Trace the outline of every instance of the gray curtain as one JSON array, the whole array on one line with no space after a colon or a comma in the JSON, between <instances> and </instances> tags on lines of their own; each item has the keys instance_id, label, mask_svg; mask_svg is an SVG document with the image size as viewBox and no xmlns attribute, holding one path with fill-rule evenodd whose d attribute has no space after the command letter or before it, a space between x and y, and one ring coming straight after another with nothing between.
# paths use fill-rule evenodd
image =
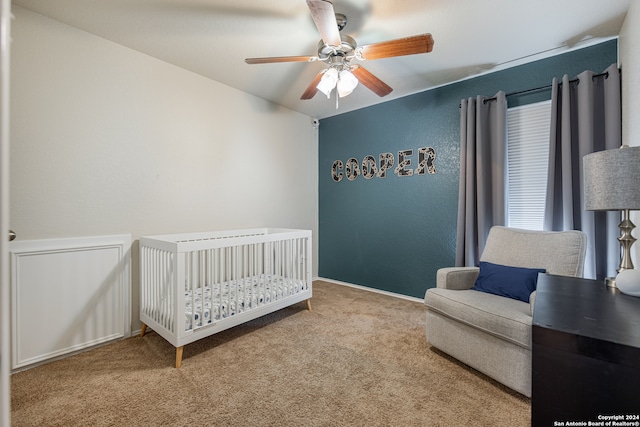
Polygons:
<instances>
[{"instance_id":1,"label":"gray curtain","mask_svg":"<svg viewBox=\"0 0 640 427\"><path fill-rule=\"evenodd\" d=\"M482 97L462 99L460 110L460 172L457 229L456 256L455 266L474 266L478 265L480 255L484 247L489 230L494 225L505 225L506 217L506 204L505 199L507 166L506 159L506 119L507 103L505 93L501 91L492 98Z\"/></svg>"},{"instance_id":2,"label":"gray curtain","mask_svg":"<svg viewBox=\"0 0 640 427\"><path fill-rule=\"evenodd\" d=\"M552 104L548 180L544 224L544 229L555 231L578 229L586 232L588 245L585 263L584 277L601 279L615 275L620 259L620 247L617 240L620 212L596 212L584 210L583 169L583 156L593 152L621 147L621 102L620 75L616 64L612 64L602 75L598 76L592 71L585 71L571 81L566 74L560 83L554 78L552 85Z\"/></svg>"}]
</instances>

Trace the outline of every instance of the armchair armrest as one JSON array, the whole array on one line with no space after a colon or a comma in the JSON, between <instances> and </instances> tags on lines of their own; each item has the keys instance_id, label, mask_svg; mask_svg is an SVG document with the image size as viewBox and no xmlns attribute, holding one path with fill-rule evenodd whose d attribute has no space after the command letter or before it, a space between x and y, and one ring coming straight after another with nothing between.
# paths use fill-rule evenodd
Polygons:
<instances>
[{"instance_id":1,"label":"armchair armrest","mask_svg":"<svg viewBox=\"0 0 640 427\"><path fill-rule=\"evenodd\" d=\"M534 290L530 295L530 302L529 300L530 308L530 313L532 317L534 312L535 299L536 295L536 291Z\"/></svg>"},{"instance_id":2,"label":"armchair armrest","mask_svg":"<svg viewBox=\"0 0 640 427\"><path fill-rule=\"evenodd\" d=\"M442 268L437 271L436 283L436 287L440 288L458 290L463 290L472 289L479 274L479 267L448 267L446 268Z\"/></svg>"}]
</instances>

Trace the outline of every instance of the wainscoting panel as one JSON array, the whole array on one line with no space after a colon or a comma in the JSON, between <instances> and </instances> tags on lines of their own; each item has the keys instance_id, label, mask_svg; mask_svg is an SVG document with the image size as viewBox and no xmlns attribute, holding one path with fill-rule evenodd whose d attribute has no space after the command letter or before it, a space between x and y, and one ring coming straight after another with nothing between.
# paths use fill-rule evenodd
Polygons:
<instances>
[{"instance_id":1,"label":"wainscoting panel","mask_svg":"<svg viewBox=\"0 0 640 427\"><path fill-rule=\"evenodd\" d=\"M16 369L130 335L131 324L130 291L131 287L130 270L131 235L108 236L28 241L15 241L10 244L11 264L12 369Z\"/></svg>"}]
</instances>

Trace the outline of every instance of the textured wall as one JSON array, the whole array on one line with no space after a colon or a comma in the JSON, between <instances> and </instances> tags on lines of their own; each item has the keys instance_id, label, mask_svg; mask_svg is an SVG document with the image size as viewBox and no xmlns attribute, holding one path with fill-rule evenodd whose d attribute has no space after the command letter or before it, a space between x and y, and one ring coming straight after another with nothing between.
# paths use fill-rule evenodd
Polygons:
<instances>
[{"instance_id":1,"label":"textured wall","mask_svg":"<svg viewBox=\"0 0 640 427\"><path fill-rule=\"evenodd\" d=\"M514 92L550 84L553 77L567 74L574 76L588 68L600 72L617 60L617 41L614 40L580 50L471 79L357 111L321 120L319 142L319 276L421 298L427 288L435 286L435 276L437 268L454 265L459 164L459 103L462 98L479 95L493 95L498 91ZM436 151L435 174L399 176L388 170L386 178L365 179L362 175L351 181L346 178L347 160L353 157L361 162L368 154L378 159L380 153L393 152L397 163L398 151L413 149L411 168L417 168L419 160L418 148L431 147ZM550 90L508 99L511 107L550 98ZM332 166L337 159L343 161L343 179L337 183L332 177Z\"/></svg>"}]
</instances>

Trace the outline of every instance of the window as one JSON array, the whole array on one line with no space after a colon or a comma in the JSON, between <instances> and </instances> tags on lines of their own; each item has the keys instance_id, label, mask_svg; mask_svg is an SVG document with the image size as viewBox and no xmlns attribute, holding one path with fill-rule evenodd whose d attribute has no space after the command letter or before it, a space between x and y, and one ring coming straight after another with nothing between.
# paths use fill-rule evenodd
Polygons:
<instances>
[{"instance_id":1,"label":"window","mask_svg":"<svg viewBox=\"0 0 640 427\"><path fill-rule=\"evenodd\" d=\"M551 100L518 107L509 108L507 112L507 134L508 190L507 194L508 225L512 227L535 230L543 230L549 150Z\"/></svg>"}]
</instances>

